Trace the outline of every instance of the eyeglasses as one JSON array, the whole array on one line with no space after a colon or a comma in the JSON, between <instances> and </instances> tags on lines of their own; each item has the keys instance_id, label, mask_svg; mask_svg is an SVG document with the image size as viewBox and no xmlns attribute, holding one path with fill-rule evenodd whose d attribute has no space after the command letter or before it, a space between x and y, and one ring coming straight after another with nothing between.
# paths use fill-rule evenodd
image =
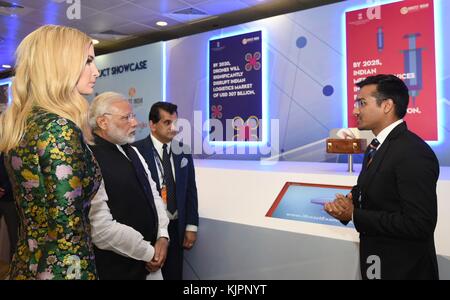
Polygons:
<instances>
[{"instance_id":1,"label":"eyeglasses","mask_svg":"<svg viewBox=\"0 0 450 300\"><path fill-rule=\"evenodd\" d=\"M356 99L354 103L354 108L358 108L359 109L365 107L368 103L369 102L365 99ZM383 102L390 99L391 98L376 98L375 100L378 106L380 106L382 102ZM395 105L395 102L394 103Z\"/></svg>"},{"instance_id":2,"label":"eyeglasses","mask_svg":"<svg viewBox=\"0 0 450 300\"><path fill-rule=\"evenodd\" d=\"M367 105L367 101L364 99L356 99L354 103L354 108L358 108L359 109L366 106Z\"/></svg>"},{"instance_id":3,"label":"eyeglasses","mask_svg":"<svg viewBox=\"0 0 450 300\"><path fill-rule=\"evenodd\" d=\"M131 113L127 115L114 114L110 113L105 113L102 115L108 115L119 116L121 120L125 121L130 122L134 119L136 119L136 115L135 113Z\"/></svg>"}]
</instances>

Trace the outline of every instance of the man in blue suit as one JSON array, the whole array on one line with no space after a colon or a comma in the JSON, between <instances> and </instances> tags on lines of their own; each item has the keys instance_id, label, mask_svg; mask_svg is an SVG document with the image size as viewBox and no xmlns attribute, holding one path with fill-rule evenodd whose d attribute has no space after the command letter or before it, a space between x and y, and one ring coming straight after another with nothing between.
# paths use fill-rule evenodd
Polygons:
<instances>
[{"instance_id":1,"label":"man in blue suit","mask_svg":"<svg viewBox=\"0 0 450 300\"><path fill-rule=\"evenodd\" d=\"M135 143L135 145L144 157L149 167L153 179L156 183L161 196L166 203L168 216L170 220L169 229L170 242L166 261L162 269L164 279L173 280L181 280L183 271L183 249L191 250L197 238L197 232L199 220L198 211L198 204L194 165L190 149L172 138L177 134L176 123L178 117L176 105L168 102L157 102L151 108L149 115L149 126L152 132L148 137Z\"/></svg>"}]
</instances>

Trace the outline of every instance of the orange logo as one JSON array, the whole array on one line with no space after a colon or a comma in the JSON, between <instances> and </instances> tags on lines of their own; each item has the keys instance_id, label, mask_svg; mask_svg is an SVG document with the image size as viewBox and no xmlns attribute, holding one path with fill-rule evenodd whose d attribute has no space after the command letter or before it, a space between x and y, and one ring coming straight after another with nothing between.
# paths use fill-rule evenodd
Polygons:
<instances>
[{"instance_id":1,"label":"orange logo","mask_svg":"<svg viewBox=\"0 0 450 300\"><path fill-rule=\"evenodd\" d=\"M134 97L136 94L136 88L132 87L131 87L128 92L128 94L130 97Z\"/></svg>"}]
</instances>

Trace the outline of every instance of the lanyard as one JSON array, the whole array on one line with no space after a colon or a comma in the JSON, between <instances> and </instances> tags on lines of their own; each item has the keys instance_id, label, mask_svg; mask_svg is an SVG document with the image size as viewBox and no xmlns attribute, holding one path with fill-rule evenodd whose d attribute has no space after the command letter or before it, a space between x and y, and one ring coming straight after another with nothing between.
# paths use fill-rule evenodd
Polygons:
<instances>
[{"instance_id":1,"label":"lanyard","mask_svg":"<svg viewBox=\"0 0 450 300\"><path fill-rule=\"evenodd\" d=\"M158 159L156 160L157 164L157 166L162 176L162 182L160 185L160 195L164 203L167 205L167 192L166 180L164 172L164 169L162 165L162 160L159 154L154 146L153 145L153 150L154 154ZM169 154L169 159L170 159L171 153L171 150ZM171 169L171 162L169 161L170 165L169 166ZM164 148L163 151L165 151Z\"/></svg>"},{"instance_id":2,"label":"lanyard","mask_svg":"<svg viewBox=\"0 0 450 300\"><path fill-rule=\"evenodd\" d=\"M162 160L158 152L154 146L153 145L153 150L154 154L157 158L157 165L158 169L160 172L162 176L163 182L162 181L162 186L166 185L165 178L164 169L162 165ZM169 160L171 156L171 150L169 154ZM164 148L163 151L165 151Z\"/></svg>"}]
</instances>

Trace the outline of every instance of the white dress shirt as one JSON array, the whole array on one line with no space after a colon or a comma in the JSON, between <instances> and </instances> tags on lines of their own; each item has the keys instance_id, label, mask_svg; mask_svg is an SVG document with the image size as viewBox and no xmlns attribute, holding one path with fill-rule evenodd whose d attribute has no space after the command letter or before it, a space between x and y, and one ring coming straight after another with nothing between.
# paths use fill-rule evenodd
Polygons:
<instances>
[{"instance_id":1,"label":"white dress shirt","mask_svg":"<svg viewBox=\"0 0 450 300\"><path fill-rule=\"evenodd\" d=\"M165 180L163 180L163 174L158 166L159 164L162 168L162 161L159 161L160 157L162 160L163 154L163 143L161 142L156 138L152 135L150 134L153 144L159 156L159 157L155 157L156 168L158 173L159 182L161 183ZM186 228L186 232L187 231L197 232L198 228L198 226L190 224L187 224ZM174 176L174 181L176 184L176 176L174 164L173 155L170 155L171 166L172 168L172 172ZM172 215L168 210L167 213L168 217L172 220L178 218L178 210L173 213ZM171 151L171 142L167 144L167 150L169 154Z\"/></svg>"},{"instance_id":2,"label":"white dress shirt","mask_svg":"<svg viewBox=\"0 0 450 300\"><path fill-rule=\"evenodd\" d=\"M386 139L387 137L393 129L403 122L403 119L400 119L395 122L384 128L376 137L376 138L379 142L377 149L378 150Z\"/></svg>"},{"instance_id":3,"label":"white dress shirt","mask_svg":"<svg viewBox=\"0 0 450 300\"><path fill-rule=\"evenodd\" d=\"M107 204L108 198L103 180L102 181L99 190L91 202L91 208L89 213L89 217L91 224L91 231L93 243L100 249L112 251L120 255L147 262L151 261L154 256L155 249L150 242L145 240L141 233L129 226L120 223L113 219L113 217ZM168 229L169 220L166 213L166 208L157 190L156 183L153 181L145 160L135 147L132 147L136 152L143 165L148 177L152 192L158 216L158 233L157 238L164 237L169 238ZM116 145L121 152L127 157L121 146Z\"/></svg>"}]
</instances>

